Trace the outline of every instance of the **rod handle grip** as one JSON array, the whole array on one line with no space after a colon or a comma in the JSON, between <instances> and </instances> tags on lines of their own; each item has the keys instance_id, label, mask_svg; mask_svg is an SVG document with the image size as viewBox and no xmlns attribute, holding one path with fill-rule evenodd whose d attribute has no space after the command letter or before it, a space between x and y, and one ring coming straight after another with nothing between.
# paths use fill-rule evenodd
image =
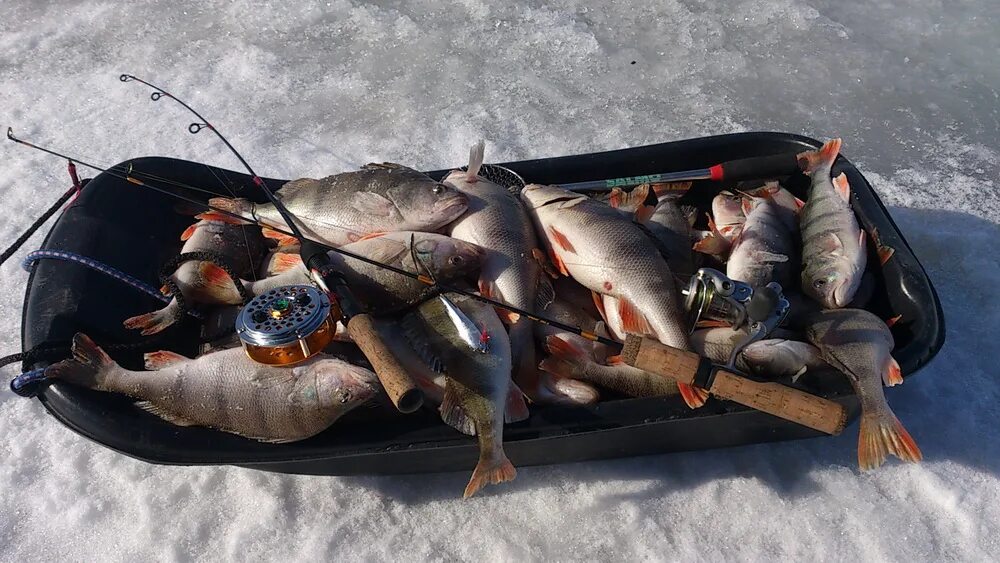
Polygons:
<instances>
[{"instance_id":1,"label":"rod handle grip","mask_svg":"<svg viewBox=\"0 0 1000 563\"><path fill-rule=\"evenodd\" d=\"M755 157L733 160L710 167L711 179L718 181L738 181L775 178L791 175L800 171L796 153L784 153L759 157Z\"/></svg>"},{"instance_id":2,"label":"rod handle grip","mask_svg":"<svg viewBox=\"0 0 1000 563\"><path fill-rule=\"evenodd\" d=\"M621 356L625 363L642 370L674 379L679 382L690 384L706 382L709 392L719 398L729 400L828 434L839 434L846 424L846 412L843 406L835 402L774 382L760 382L712 366L695 353L666 345L652 339L629 335L624 344Z\"/></svg>"},{"instance_id":3,"label":"rod handle grip","mask_svg":"<svg viewBox=\"0 0 1000 563\"><path fill-rule=\"evenodd\" d=\"M407 371L390 350L379 333L370 314L357 314L350 318L347 325L348 334L367 358L390 399L401 413L412 413L422 406L424 399L423 391L418 389Z\"/></svg>"}]
</instances>

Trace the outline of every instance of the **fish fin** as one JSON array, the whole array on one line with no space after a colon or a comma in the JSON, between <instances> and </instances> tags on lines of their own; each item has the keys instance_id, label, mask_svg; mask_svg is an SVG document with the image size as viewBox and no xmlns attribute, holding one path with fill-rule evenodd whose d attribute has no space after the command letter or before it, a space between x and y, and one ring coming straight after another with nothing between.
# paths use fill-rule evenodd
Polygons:
<instances>
[{"instance_id":1,"label":"fish fin","mask_svg":"<svg viewBox=\"0 0 1000 563\"><path fill-rule=\"evenodd\" d=\"M782 254L774 253L766 251L755 251L753 254L753 259L759 263L784 263L789 261L789 256Z\"/></svg>"},{"instance_id":2,"label":"fish fin","mask_svg":"<svg viewBox=\"0 0 1000 563\"><path fill-rule=\"evenodd\" d=\"M554 250L550 252L550 260L553 265L558 272L564 276L570 276L569 272L565 264L557 254L556 254Z\"/></svg>"},{"instance_id":3,"label":"fish fin","mask_svg":"<svg viewBox=\"0 0 1000 563\"><path fill-rule=\"evenodd\" d=\"M902 319L902 314L901 314L894 316L886 320L886 323L887 327L891 328L892 327Z\"/></svg>"},{"instance_id":4,"label":"fish fin","mask_svg":"<svg viewBox=\"0 0 1000 563\"><path fill-rule=\"evenodd\" d=\"M714 232L708 232L706 236L695 242L691 248L695 251L714 256L723 256L728 253L731 247L731 242L724 237Z\"/></svg>"},{"instance_id":5,"label":"fish fin","mask_svg":"<svg viewBox=\"0 0 1000 563\"><path fill-rule=\"evenodd\" d=\"M509 388L505 405L504 420L505 423L516 423L527 419L530 415L525 399L525 395L515 383L511 382Z\"/></svg>"},{"instance_id":6,"label":"fish fin","mask_svg":"<svg viewBox=\"0 0 1000 563\"><path fill-rule=\"evenodd\" d=\"M296 371L300 368L295 368L286 370L270 370L251 374L248 379L253 386L263 389L268 389L285 385L300 377L301 371Z\"/></svg>"},{"instance_id":7,"label":"fish fin","mask_svg":"<svg viewBox=\"0 0 1000 563\"><path fill-rule=\"evenodd\" d=\"M485 140L480 140L470 148L470 158L466 174L466 181L470 183L474 183L478 181L478 175L484 161L485 147Z\"/></svg>"},{"instance_id":8,"label":"fish fin","mask_svg":"<svg viewBox=\"0 0 1000 563\"><path fill-rule=\"evenodd\" d=\"M575 253L575 248L565 235L554 227L550 225L548 228L554 242L560 246L564 250L568 252Z\"/></svg>"},{"instance_id":9,"label":"fish fin","mask_svg":"<svg viewBox=\"0 0 1000 563\"><path fill-rule=\"evenodd\" d=\"M395 207L391 201L385 197L372 192L358 192L353 195L351 206L357 211L379 217L386 217L390 215Z\"/></svg>"},{"instance_id":10,"label":"fish fin","mask_svg":"<svg viewBox=\"0 0 1000 563\"><path fill-rule=\"evenodd\" d=\"M200 282L192 287L205 301L229 304L238 304L243 301L236 288L234 281L225 270L212 262L203 261L198 264L198 275Z\"/></svg>"},{"instance_id":11,"label":"fish fin","mask_svg":"<svg viewBox=\"0 0 1000 563\"><path fill-rule=\"evenodd\" d=\"M133 404L137 407L178 426L197 426L197 423L179 415L172 413L157 405L149 401L140 401Z\"/></svg>"},{"instance_id":12,"label":"fish fin","mask_svg":"<svg viewBox=\"0 0 1000 563\"><path fill-rule=\"evenodd\" d=\"M677 386L681 396L689 408L694 409L698 408L704 405L709 396L709 392L705 389L680 382L677 382Z\"/></svg>"},{"instance_id":13,"label":"fish fin","mask_svg":"<svg viewBox=\"0 0 1000 563\"><path fill-rule=\"evenodd\" d=\"M576 359L585 358L587 353L568 341L556 335L550 335L546 337L546 348L552 356L562 359Z\"/></svg>"},{"instance_id":14,"label":"fish fin","mask_svg":"<svg viewBox=\"0 0 1000 563\"><path fill-rule=\"evenodd\" d=\"M549 356L540 362L538 368L542 371L560 378L575 378L577 375L576 371L578 364L575 363L568 359L554 356Z\"/></svg>"},{"instance_id":15,"label":"fish fin","mask_svg":"<svg viewBox=\"0 0 1000 563\"><path fill-rule=\"evenodd\" d=\"M297 254L289 253L277 253L272 256L269 262L268 269L271 275L284 272L303 265L302 257Z\"/></svg>"},{"instance_id":16,"label":"fish fin","mask_svg":"<svg viewBox=\"0 0 1000 563\"><path fill-rule=\"evenodd\" d=\"M199 223L194 223L185 229L185 231L181 234L180 239L182 241L186 241L190 239L194 234L197 230Z\"/></svg>"},{"instance_id":17,"label":"fish fin","mask_svg":"<svg viewBox=\"0 0 1000 563\"><path fill-rule=\"evenodd\" d=\"M800 198L793 196L794 203L796 207L796 212L800 212L805 205L805 201L801 200Z\"/></svg>"},{"instance_id":18,"label":"fish fin","mask_svg":"<svg viewBox=\"0 0 1000 563\"><path fill-rule=\"evenodd\" d=\"M210 210L194 216L197 219L203 221L212 221L235 225L242 225L249 224L249 222L215 210Z\"/></svg>"},{"instance_id":19,"label":"fish fin","mask_svg":"<svg viewBox=\"0 0 1000 563\"><path fill-rule=\"evenodd\" d=\"M253 205L248 200L241 198L232 198L217 197L208 199L208 204L209 206L233 213L242 215L242 214Z\"/></svg>"},{"instance_id":20,"label":"fish fin","mask_svg":"<svg viewBox=\"0 0 1000 563\"><path fill-rule=\"evenodd\" d=\"M602 319L607 323L607 314L604 306L604 302L603 295L592 291L591 293L594 304Z\"/></svg>"},{"instance_id":21,"label":"fish fin","mask_svg":"<svg viewBox=\"0 0 1000 563\"><path fill-rule=\"evenodd\" d=\"M553 394L553 401L559 404L580 405L586 405L595 404L599 399L600 395L596 388L592 385L586 382L566 377L559 377L555 374L548 373L543 376L543 385Z\"/></svg>"},{"instance_id":22,"label":"fish fin","mask_svg":"<svg viewBox=\"0 0 1000 563\"><path fill-rule=\"evenodd\" d=\"M825 165L831 165L836 159L839 153L842 143L841 139L837 138L829 141L822 146L819 150L800 153L797 157L800 167L804 173L808 174Z\"/></svg>"},{"instance_id":23,"label":"fish fin","mask_svg":"<svg viewBox=\"0 0 1000 563\"><path fill-rule=\"evenodd\" d=\"M548 275L551 279L556 279L559 277L560 273L542 250L538 248L533 248L531 252L533 257L540 265L545 275Z\"/></svg>"},{"instance_id":24,"label":"fish fin","mask_svg":"<svg viewBox=\"0 0 1000 563\"><path fill-rule=\"evenodd\" d=\"M688 191L694 183L690 181L684 181L682 182L678 182L656 183L651 186L655 194L658 198L669 197L679 197Z\"/></svg>"},{"instance_id":25,"label":"fish fin","mask_svg":"<svg viewBox=\"0 0 1000 563\"><path fill-rule=\"evenodd\" d=\"M893 386L904 383L904 381L899 364L891 355L883 372L883 379L885 386Z\"/></svg>"},{"instance_id":26,"label":"fish fin","mask_svg":"<svg viewBox=\"0 0 1000 563\"><path fill-rule=\"evenodd\" d=\"M618 303L618 310L622 324L622 329L624 332L642 335L651 335L655 333L645 317L638 308L627 299L623 297L617 299Z\"/></svg>"},{"instance_id":27,"label":"fish fin","mask_svg":"<svg viewBox=\"0 0 1000 563\"><path fill-rule=\"evenodd\" d=\"M693 228L695 223L696 223L698 210L697 207L689 205L683 205L679 208L682 215L686 220L689 228ZM665 203L665 205L669 205L671 203Z\"/></svg>"},{"instance_id":28,"label":"fish fin","mask_svg":"<svg viewBox=\"0 0 1000 563\"><path fill-rule=\"evenodd\" d=\"M392 170L397 169L404 168L404 166L400 164L388 162L384 162L380 163L368 163L360 167L361 170Z\"/></svg>"},{"instance_id":29,"label":"fish fin","mask_svg":"<svg viewBox=\"0 0 1000 563\"><path fill-rule=\"evenodd\" d=\"M163 369L171 365L182 362L188 361L191 359L175 352L164 350L150 352L143 354L145 370L158 370Z\"/></svg>"},{"instance_id":30,"label":"fish fin","mask_svg":"<svg viewBox=\"0 0 1000 563\"><path fill-rule=\"evenodd\" d=\"M118 366L99 346L83 333L76 333L73 338L71 350L73 359L64 360L46 367L44 373L46 378L66 381L78 385L90 388L97 388L102 382L104 373Z\"/></svg>"},{"instance_id":31,"label":"fish fin","mask_svg":"<svg viewBox=\"0 0 1000 563\"><path fill-rule=\"evenodd\" d=\"M879 414L862 414L860 425L858 448L858 460L860 469L869 470L881 466L885 461L888 454L892 454L906 462L916 462L922 460L922 454L918 446L893 413L887 408Z\"/></svg>"},{"instance_id":32,"label":"fish fin","mask_svg":"<svg viewBox=\"0 0 1000 563\"><path fill-rule=\"evenodd\" d=\"M539 275L537 281L535 299L535 312L545 311L555 298L555 290L550 280L544 275Z\"/></svg>"},{"instance_id":33,"label":"fish fin","mask_svg":"<svg viewBox=\"0 0 1000 563\"><path fill-rule=\"evenodd\" d=\"M859 237L858 241L859 245L859 252L862 257L866 256L867 248L867 237L865 232L862 228L859 233Z\"/></svg>"},{"instance_id":34,"label":"fish fin","mask_svg":"<svg viewBox=\"0 0 1000 563\"><path fill-rule=\"evenodd\" d=\"M166 284L165 284L161 286L160 290L161 294L166 295L164 296L169 296L171 295L171 291L170 287Z\"/></svg>"},{"instance_id":35,"label":"fish fin","mask_svg":"<svg viewBox=\"0 0 1000 563\"><path fill-rule=\"evenodd\" d=\"M516 476L516 470L504 453L501 447L497 456L481 455L478 463L463 494L463 498L468 499L488 484L498 484L513 480Z\"/></svg>"},{"instance_id":36,"label":"fish fin","mask_svg":"<svg viewBox=\"0 0 1000 563\"><path fill-rule=\"evenodd\" d=\"M821 236L817 242L822 251L835 256L844 256L844 245L838 236L834 233L831 232Z\"/></svg>"},{"instance_id":37,"label":"fish fin","mask_svg":"<svg viewBox=\"0 0 1000 563\"><path fill-rule=\"evenodd\" d=\"M474 421L465 412L460 403L460 399L457 395L453 381L449 379L446 385L442 402L439 408L442 419L445 423L460 432L467 435L472 436L476 436L476 429Z\"/></svg>"},{"instance_id":38,"label":"fish fin","mask_svg":"<svg viewBox=\"0 0 1000 563\"><path fill-rule=\"evenodd\" d=\"M379 231L377 232L369 233L362 236L353 242L357 242L377 238L384 236L387 233L384 231Z\"/></svg>"},{"instance_id":39,"label":"fish fin","mask_svg":"<svg viewBox=\"0 0 1000 563\"><path fill-rule=\"evenodd\" d=\"M141 330L142 336L147 336L161 332L175 323L181 314L179 306L174 299L168 305L158 310L129 318L123 321L123 326L127 329L132 329Z\"/></svg>"},{"instance_id":40,"label":"fish fin","mask_svg":"<svg viewBox=\"0 0 1000 563\"><path fill-rule=\"evenodd\" d=\"M610 206L617 209L621 207L624 201L625 197L624 191L618 187L614 187L610 193L607 201Z\"/></svg>"},{"instance_id":41,"label":"fish fin","mask_svg":"<svg viewBox=\"0 0 1000 563\"><path fill-rule=\"evenodd\" d=\"M850 202L850 193L851 189L847 178L846 173L842 173L832 179L833 184L839 196L846 202Z\"/></svg>"},{"instance_id":42,"label":"fish fin","mask_svg":"<svg viewBox=\"0 0 1000 563\"><path fill-rule=\"evenodd\" d=\"M649 220L652 216L656 210L656 206L644 205L640 205L636 210L634 216L634 220L638 222L643 223Z\"/></svg>"},{"instance_id":43,"label":"fish fin","mask_svg":"<svg viewBox=\"0 0 1000 563\"><path fill-rule=\"evenodd\" d=\"M621 355L614 355L612 356L608 356L605 360L605 364L610 366L614 366L626 364L624 360Z\"/></svg>"},{"instance_id":44,"label":"fish fin","mask_svg":"<svg viewBox=\"0 0 1000 563\"><path fill-rule=\"evenodd\" d=\"M889 261L894 254L895 251L893 247L879 245L877 248L877 254L879 258L880 265L883 266Z\"/></svg>"},{"instance_id":45,"label":"fish fin","mask_svg":"<svg viewBox=\"0 0 1000 563\"><path fill-rule=\"evenodd\" d=\"M262 235L266 238L277 241L278 247L297 245L299 244L298 239L293 236L282 233L267 227L262 227Z\"/></svg>"},{"instance_id":46,"label":"fish fin","mask_svg":"<svg viewBox=\"0 0 1000 563\"><path fill-rule=\"evenodd\" d=\"M754 210L755 204L753 198L749 197L746 197L741 200L741 205L744 215L748 215Z\"/></svg>"}]
</instances>

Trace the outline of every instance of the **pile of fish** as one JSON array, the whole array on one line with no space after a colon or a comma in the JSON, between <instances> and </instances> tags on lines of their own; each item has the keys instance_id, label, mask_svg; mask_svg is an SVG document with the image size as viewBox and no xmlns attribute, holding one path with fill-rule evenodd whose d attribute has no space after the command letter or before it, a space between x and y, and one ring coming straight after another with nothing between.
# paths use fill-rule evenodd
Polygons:
<instances>
[{"instance_id":1,"label":"pile of fish","mask_svg":"<svg viewBox=\"0 0 1000 563\"><path fill-rule=\"evenodd\" d=\"M647 185L590 196L536 183L515 190L481 176L485 145L473 146L467 169L451 171L441 182L408 167L385 163L321 179L302 179L287 183L278 193L305 236L391 266L478 291L481 295L620 341L628 334L642 335L725 363L744 332L727 326L688 327L679 291L699 266L712 266L757 288L777 281L793 303L793 314L777 334L746 347L738 357L738 369L780 381L836 370L847 376L862 404L858 457L861 468L878 467L889 453L909 462L921 459L919 449L888 407L881 387L903 382L892 355L893 339L886 322L863 309L868 238L852 213L846 176L830 177L841 143L835 140L798 158L811 183L804 203L774 181L716 195L705 231L694 228L703 219L691 208L678 206L676 196L691 185ZM512 480L517 473L503 451L503 425L527 419L529 404L587 405L604 398L678 395L692 410L705 404L708 392L630 367L602 344L456 293L437 298L427 284L331 251L329 256L362 303L378 318L383 337L448 426L479 439L480 458L465 492L466 498L486 485ZM73 358L48 367L47 377L136 398L138 406L176 424L204 426L267 442L297 441L320 433L348 411L380 394L379 381L369 369L323 353L290 368L253 363L235 342L191 359L166 351L146 355L146 371L124 370L82 333L74 339ZM183 318L185 308L230 306L279 286L311 283L298 253L298 241L271 229L285 226L274 205L217 197L209 205L245 218L208 210L182 234L183 252L223 258L228 268L211 259L183 261L163 290L175 294L167 307L123 321L147 336L163 331ZM879 246L879 257L888 260L890 252Z\"/></svg>"}]
</instances>

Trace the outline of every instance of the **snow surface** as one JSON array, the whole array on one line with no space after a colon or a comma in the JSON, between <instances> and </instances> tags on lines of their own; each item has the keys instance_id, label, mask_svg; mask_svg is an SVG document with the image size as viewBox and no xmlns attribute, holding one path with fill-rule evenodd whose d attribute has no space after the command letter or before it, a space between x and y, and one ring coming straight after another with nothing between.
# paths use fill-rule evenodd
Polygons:
<instances>
[{"instance_id":1,"label":"snow surface","mask_svg":"<svg viewBox=\"0 0 1000 563\"><path fill-rule=\"evenodd\" d=\"M143 86L119 84L117 74L126 71L164 84L212 118L263 176L321 176L372 161L393 160L428 169L460 164L473 140L486 138L491 161L580 153L725 132L768 129L845 138L844 151L871 180L936 284L947 318L947 344L920 376L886 394L927 457L920 465L889 464L863 475L855 468L856 424L839 437L702 452L520 469L516 482L460 501L468 471L437 475L335 478L276 475L244 469L163 467L138 462L82 439L46 415L39 403L0 392L0 560L426 559L985 560L1000 554L1000 393L995 353L1000 314L993 288L1000 279L996 245L1000 232L998 117L1000 4L992 0L846 3L832 0L665 0L653 3L528 2L513 6L483 0L301 3L271 2L196 3L4 0L0 5L0 121L21 136L106 164L153 153L239 167L211 135L187 135L188 116L176 104L150 102ZM13 239L67 187L63 162L5 141L0 144L0 189L6 209L0 239ZM42 240L39 234L0 270L3 351L18 351L20 309L26 277L17 262Z\"/></svg>"}]
</instances>

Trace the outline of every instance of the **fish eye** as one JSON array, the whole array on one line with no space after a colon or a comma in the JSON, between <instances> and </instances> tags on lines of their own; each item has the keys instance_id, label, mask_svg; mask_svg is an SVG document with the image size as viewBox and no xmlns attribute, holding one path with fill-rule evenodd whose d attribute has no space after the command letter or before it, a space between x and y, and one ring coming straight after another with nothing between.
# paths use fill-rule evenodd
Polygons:
<instances>
[{"instance_id":1,"label":"fish eye","mask_svg":"<svg viewBox=\"0 0 1000 563\"><path fill-rule=\"evenodd\" d=\"M341 403L346 403L351 400L351 395L349 391L343 390L339 393L338 398Z\"/></svg>"},{"instance_id":2,"label":"fish eye","mask_svg":"<svg viewBox=\"0 0 1000 563\"><path fill-rule=\"evenodd\" d=\"M451 265L456 266L457 266L461 265L464 261L464 259L460 256L456 255L449 258L448 261Z\"/></svg>"},{"instance_id":3,"label":"fish eye","mask_svg":"<svg viewBox=\"0 0 1000 563\"><path fill-rule=\"evenodd\" d=\"M813 284L814 288L820 289L826 285L827 281L826 279L816 279Z\"/></svg>"},{"instance_id":4,"label":"fish eye","mask_svg":"<svg viewBox=\"0 0 1000 563\"><path fill-rule=\"evenodd\" d=\"M436 184L432 189L433 193L438 195L443 194L447 187L442 184Z\"/></svg>"}]
</instances>

